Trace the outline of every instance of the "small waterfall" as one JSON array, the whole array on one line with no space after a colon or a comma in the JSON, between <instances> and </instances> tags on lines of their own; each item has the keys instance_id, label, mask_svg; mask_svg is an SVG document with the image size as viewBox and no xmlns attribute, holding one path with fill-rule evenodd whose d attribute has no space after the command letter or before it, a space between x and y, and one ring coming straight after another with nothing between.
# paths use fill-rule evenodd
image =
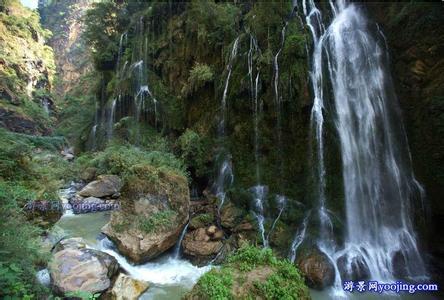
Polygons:
<instances>
[{"instance_id":1,"label":"small waterfall","mask_svg":"<svg viewBox=\"0 0 444 300\"><path fill-rule=\"evenodd\" d=\"M266 198L268 192L266 187L262 185L258 185L251 188L251 191L253 195L253 203L254 205L253 210L253 214L255 217L258 223L258 228L262 238L263 247L266 248L269 246L267 237L265 233L265 224L264 206Z\"/></svg>"},{"instance_id":2,"label":"small waterfall","mask_svg":"<svg viewBox=\"0 0 444 300\"><path fill-rule=\"evenodd\" d=\"M96 149L97 139L97 130L98 124L94 124L91 130L90 138L91 144L91 149L94 150Z\"/></svg>"},{"instance_id":3,"label":"small waterfall","mask_svg":"<svg viewBox=\"0 0 444 300\"><path fill-rule=\"evenodd\" d=\"M50 114L50 104L49 102L45 97L42 101L42 106L45 113L45 114L49 116Z\"/></svg>"},{"instance_id":4,"label":"small waterfall","mask_svg":"<svg viewBox=\"0 0 444 300\"><path fill-rule=\"evenodd\" d=\"M250 96L252 101L253 109L254 138L255 167L256 169L256 181L258 186L261 180L260 175L260 138L259 125L260 119L262 115L263 109L263 104L262 100L259 96L259 92L260 72L258 68L256 71L256 76L254 76L253 61L253 57L256 52L260 52L256 39L250 34L250 48L248 54L248 63L250 86Z\"/></svg>"},{"instance_id":5,"label":"small waterfall","mask_svg":"<svg viewBox=\"0 0 444 300\"><path fill-rule=\"evenodd\" d=\"M281 96L279 93L279 57L283 49L285 41L286 30L289 22L286 22L282 29L281 34L281 43L280 47L273 60L274 80L273 82L274 86L274 100L276 115L276 126L277 146L279 158L279 177L283 175L283 155L282 132L282 101Z\"/></svg>"},{"instance_id":6,"label":"small waterfall","mask_svg":"<svg viewBox=\"0 0 444 300\"><path fill-rule=\"evenodd\" d=\"M224 158L220 167L218 175L215 183L216 187L215 194L219 200L218 207L218 215L220 215L220 210L225 203L226 195L226 187L230 187L234 180L234 177L231 162L231 157L228 155L220 155L224 157Z\"/></svg>"},{"instance_id":7,"label":"small waterfall","mask_svg":"<svg viewBox=\"0 0 444 300\"><path fill-rule=\"evenodd\" d=\"M220 217L220 210L225 203L226 195L226 188L231 186L234 179L231 160L231 156L224 146L226 131L227 103L227 96L233 63L237 55L239 42L240 37L237 37L234 42L231 51L229 61L226 68L227 72L227 76L225 82L223 94L221 100L221 118L218 127L218 135L220 140L221 140L216 160L219 166L217 176L215 183L215 196L219 199L218 208L218 214Z\"/></svg>"},{"instance_id":8,"label":"small waterfall","mask_svg":"<svg viewBox=\"0 0 444 300\"><path fill-rule=\"evenodd\" d=\"M226 68L227 72L227 76L225 82L223 94L221 102L221 118L218 129L219 129L219 136L224 137L225 135L226 126L225 121L226 123L227 105L227 96L232 70L233 63L236 57L237 57L238 47L240 37L237 37L234 42L233 45L230 56L229 61Z\"/></svg>"},{"instance_id":9,"label":"small waterfall","mask_svg":"<svg viewBox=\"0 0 444 300\"><path fill-rule=\"evenodd\" d=\"M127 32L126 32L121 35L119 43L119 48L117 61L116 66L116 77L118 80L121 79L121 76L125 70L125 68L121 66L122 59L124 48L127 45L128 41L128 36Z\"/></svg>"},{"instance_id":10,"label":"small waterfall","mask_svg":"<svg viewBox=\"0 0 444 300\"><path fill-rule=\"evenodd\" d=\"M287 202L287 198L285 196L281 195L276 195L275 198L277 206L277 207L279 211L277 216L273 222L271 227L269 231L267 236L267 240L269 240L271 235L273 232L277 223L281 216L285 208Z\"/></svg>"},{"instance_id":11,"label":"small waterfall","mask_svg":"<svg viewBox=\"0 0 444 300\"><path fill-rule=\"evenodd\" d=\"M111 104L109 120L108 121L108 132L107 136L109 141L112 137L113 133L113 129L115 121L115 113L117 100L118 99L114 98Z\"/></svg>"},{"instance_id":12,"label":"small waterfall","mask_svg":"<svg viewBox=\"0 0 444 300\"><path fill-rule=\"evenodd\" d=\"M421 193L413 174L408 146L403 126L397 111L397 101L390 75L387 69L388 57L383 36L374 36L371 32L380 32L379 28L369 22L356 5L340 1L335 4L330 2L333 13L333 19L326 30L323 24L320 11L316 7L314 1L303 1L303 10L313 38L312 62L310 76L314 94L314 103L312 111L312 127L315 131L315 138L317 146L317 166L319 209L321 236L318 246L334 263L340 258L345 258L348 270L358 260L369 270L371 279L391 282L395 277L394 259L401 256L406 272L405 276L411 278L426 278L427 274L418 248L411 218L410 203L415 193ZM325 104L330 100L334 109L331 113L338 134L341 151L346 220L345 246L339 251L331 242L330 235L331 221L326 210L324 150L323 135ZM324 96L323 90L328 80L331 84L333 94L331 100ZM340 275L335 263L337 279L334 287L340 290Z\"/></svg>"},{"instance_id":13,"label":"small waterfall","mask_svg":"<svg viewBox=\"0 0 444 300\"><path fill-rule=\"evenodd\" d=\"M305 238L307 225L310 215L310 210L306 215L300 227L297 231L293 240L290 248L289 259L291 262L295 262L297 250L300 245L301 245Z\"/></svg>"},{"instance_id":14,"label":"small waterfall","mask_svg":"<svg viewBox=\"0 0 444 300\"><path fill-rule=\"evenodd\" d=\"M177 259L180 258L180 254L182 242L184 238L188 228L189 224L190 223L187 223L182 232L175 248L174 252L173 257Z\"/></svg>"}]
</instances>

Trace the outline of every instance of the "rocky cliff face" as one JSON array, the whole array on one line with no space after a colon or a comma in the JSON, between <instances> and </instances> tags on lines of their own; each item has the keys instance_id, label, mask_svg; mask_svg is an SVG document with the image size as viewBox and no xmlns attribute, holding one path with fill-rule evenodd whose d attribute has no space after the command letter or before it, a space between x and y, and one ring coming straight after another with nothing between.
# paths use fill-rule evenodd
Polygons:
<instances>
[{"instance_id":1,"label":"rocky cliff face","mask_svg":"<svg viewBox=\"0 0 444 300\"><path fill-rule=\"evenodd\" d=\"M52 31L53 35L48 43L53 47L55 53L57 70L60 81L56 88L57 95L62 95L74 87L82 75L89 70L91 65L88 62L88 51L85 51L85 44L82 35L84 28L82 18L90 6L91 0L77 0L73 1L64 0L60 1L56 1L45 7L40 7L40 11L42 16L42 23L44 27Z\"/></svg>"},{"instance_id":2,"label":"rocky cliff face","mask_svg":"<svg viewBox=\"0 0 444 300\"><path fill-rule=\"evenodd\" d=\"M33 134L47 134L52 121L50 117L51 111L55 109L55 103L51 94L55 70L52 49L45 44L45 40L50 36L50 32L40 26L38 14L22 6L19 2L14 0L0 6L0 121L0 125L12 131Z\"/></svg>"}]
</instances>

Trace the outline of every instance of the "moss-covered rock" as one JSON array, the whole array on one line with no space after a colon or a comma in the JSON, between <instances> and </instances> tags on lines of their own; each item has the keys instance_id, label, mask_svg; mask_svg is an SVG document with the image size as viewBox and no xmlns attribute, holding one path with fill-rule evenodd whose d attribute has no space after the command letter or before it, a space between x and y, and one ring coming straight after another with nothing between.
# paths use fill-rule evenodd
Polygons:
<instances>
[{"instance_id":1,"label":"moss-covered rock","mask_svg":"<svg viewBox=\"0 0 444 300\"><path fill-rule=\"evenodd\" d=\"M102 230L109 238L115 242L119 251L135 262L141 263L154 258L175 245L184 227L188 221L189 201L189 192L186 177L170 172L163 172L149 165L138 164L131 167L131 175L127 176L126 181L122 189L121 202L121 210L112 212L110 221Z\"/></svg>"},{"instance_id":2,"label":"moss-covered rock","mask_svg":"<svg viewBox=\"0 0 444 300\"><path fill-rule=\"evenodd\" d=\"M277 259L272 253L271 249L260 249L249 246L240 249L233 255L228 258L226 263L221 268L212 270L203 276L193 288L183 299L189 300L194 299L296 299L300 300L305 299L311 299L308 291L298 270L289 261Z\"/></svg>"}]
</instances>

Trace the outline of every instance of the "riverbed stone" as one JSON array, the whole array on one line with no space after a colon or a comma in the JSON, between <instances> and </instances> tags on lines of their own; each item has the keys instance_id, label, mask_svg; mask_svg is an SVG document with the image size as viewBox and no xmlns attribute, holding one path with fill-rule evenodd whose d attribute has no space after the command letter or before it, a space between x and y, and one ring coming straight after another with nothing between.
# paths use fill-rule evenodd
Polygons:
<instances>
[{"instance_id":1,"label":"riverbed stone","mask_svg":"<svg viewBox=\"0 0 444 300\"><path fill-rule=\"evenodd\" d=\"M114 300L130 300L137 299L149 288L149 284L147 282L135 279L127 275L120 273L117 278L112 288L111 293L111 298Z\"/></svg>"},{"instance_id":2,"label":"riverbed stone","mask_svg":"<svg viewBox=\"0 0 444 300\"><path fill-rule=\"evenodd\" d=\"M118 264L115 258L108 254L97 250L84 248L76 249L68 248L55 253L49 265L49 269L52 280L52 286L54 291L59 294L63 294L68 292L83 291L93 293L103 292L111 286L111 279L118 269Z\"/></svg>"},{"instance_id":3,"label":"riverbed stone","mask_svg":"<svg viewBox=\"0 0 444 300\"><path fill-rule=\"evenodd\" d=\"M325 253L316 248L313 248L303 254L297 261L297 265L304 277L307 285L312 288L321 290L334 284L335 277L335 270L334 266L332 262Z\"/></svg>"},{"instance_id":4,"label":"riverbed stone","mask_svg":"<svg viewBox=\"0 0 444 300\"><path fill-rule=\"evenodd\" d=\"M83 197L92 197L101 198L111 196L114 194L119 193L122 187L122 181L118 176L114 175L100 175L96 180L91 182L84 187L78 194Z\"/></svg>"},{"instance_id":5,"label":"riverbed stone","mask_svg":"<svg viewBox=\"0 0 444 300\"><path fill-rule=\"evenodd\" d=\"M119 251L135 263L142 263L155 258L175 245L188 221L188 216L190 201L187 179L181 175L172 173L158 175L159 171L152 166L144 165L135 165L132 171L134 175L129 177L122 189L121 198L121 209L113 212L109 223L102 228L102 232L106 234L116 245ZM153 174L159 177L153 181Z\"/></svg>"}]
</instances>

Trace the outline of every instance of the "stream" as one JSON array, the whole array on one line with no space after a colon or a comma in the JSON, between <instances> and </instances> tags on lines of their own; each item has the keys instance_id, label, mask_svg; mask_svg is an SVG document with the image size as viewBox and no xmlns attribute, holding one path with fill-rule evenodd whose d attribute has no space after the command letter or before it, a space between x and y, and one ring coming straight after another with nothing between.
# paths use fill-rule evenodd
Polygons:
<instances>
[{"instance_id":1,"label":"stream","mask_svg":"<svg viewBox=\"0 0 444 300\"><path fill-rule=\"evenodd\" d=\"M101 233L101 228L108 223L111 215L110 211L83 214L73 214L70 209L66 209L63 215L60 219L54 226L52 230L52 235L55 240L59 240L63 237L81 237L87 242L89 247L105 252L116 258L121 267L133 278L146 281L150 284L149 288L139 299L145 300L152 299L160 300L165 299L173 300L180 299L186 292L190 291L193 286L203 274L211 269L211 266L199 267L193 265L188 261L176 255L175 247L157 259L141 265L133 265L124 257L118 252L112 241ZM71 184L68 188L61 190L59 195L63 204L67 204L71 195L76 192L75 185Z\"/></svg>"}]
</instances>

